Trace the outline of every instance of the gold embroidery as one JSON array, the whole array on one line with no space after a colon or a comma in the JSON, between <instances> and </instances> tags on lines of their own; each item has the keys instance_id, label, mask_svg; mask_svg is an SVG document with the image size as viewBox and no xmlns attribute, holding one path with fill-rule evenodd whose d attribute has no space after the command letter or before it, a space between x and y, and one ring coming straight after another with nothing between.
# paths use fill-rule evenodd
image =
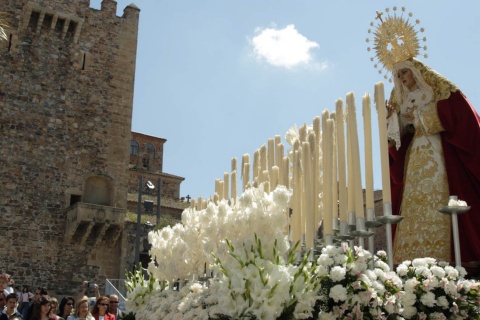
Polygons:
<instances>
[{"instance_id":1,"label":"gold embroidery","mask_svg":"<svg viewBox=\"0 0 480 320\"><path fill-rule=\"evenodd\" d=\"M438 114L436 104L432 103L430 103L427 107L422 113L423 122L426 130L427 135L428 134L435 134L444 131L444 129L438 116Z\"/></svg>"}]
</instances>

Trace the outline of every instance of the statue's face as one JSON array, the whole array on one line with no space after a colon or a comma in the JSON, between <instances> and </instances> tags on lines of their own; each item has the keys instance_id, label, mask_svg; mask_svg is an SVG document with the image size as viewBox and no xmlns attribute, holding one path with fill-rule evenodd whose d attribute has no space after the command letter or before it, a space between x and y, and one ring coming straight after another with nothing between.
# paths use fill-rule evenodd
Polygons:
<instances>
[{"instance_id":1,"label":"statue's face","mask_svg":"<svg viewBox=\"0 0 480 320\"><path fill-rule=\"evenodd\" d=\"M411 91L417 87L417 85L412 73L411 69L407 68L403 68L399 70L398 71L396 76L400 79L401 83Z\"/></svg>"}]
</instances>

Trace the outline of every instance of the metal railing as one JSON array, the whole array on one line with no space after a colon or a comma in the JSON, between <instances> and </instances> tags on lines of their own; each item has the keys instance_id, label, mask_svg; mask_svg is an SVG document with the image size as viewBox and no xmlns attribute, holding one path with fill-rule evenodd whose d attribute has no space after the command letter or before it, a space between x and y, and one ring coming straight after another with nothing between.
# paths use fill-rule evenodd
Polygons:
<instances>
[{"instance_id":1,"label":"metal railing","mask_svg":"<svg viewBox=\"0 0 480 320\"><path fill-rule=\"evenodd\" d=\"M127 310L125 309L125 303L127 291L125 284L125 279L106 279L106 283L105 292L107 296L113 294L117 295L119 298L119 304L118 308L123 311Z\"/></svg>"}]
</instances>

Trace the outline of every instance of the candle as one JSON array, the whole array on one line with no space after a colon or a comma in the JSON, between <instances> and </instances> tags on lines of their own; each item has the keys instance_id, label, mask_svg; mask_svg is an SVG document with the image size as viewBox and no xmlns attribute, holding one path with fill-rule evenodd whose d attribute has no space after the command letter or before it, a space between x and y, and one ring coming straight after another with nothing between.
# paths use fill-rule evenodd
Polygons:
<instances>
[{"instance_id":1,"label":"candle","mask_svg":"<svg viewBox=\"0 0 480 320\"><path fill-rule=\"evenodd\" d=\"M229 196L229 192L230 174L228 172L224 172L224 176L223 193L224 199L230 199Z\"/></svg>"},{"instance_id":2,"label":"candle","mask_svg":"<svg viewBox=\"0 0 480 320\"><path fill-rule=\"evenodd\" d=\"M362 99L363 107L364 129L364 135L365 157L365 177L366 209L374 209L373 179L373 171L372 148L372 140L371 117L370 97L367 92Z\"/></svg>"},{"instance_id":3,"label":"candle","mask_svg":"<svg viewBox=\"0 0 480 320\"><path fill-rule=\"evenodd\" d=\"M203 200L201 196L200 195L197 199L197 206L198 210L202 210L203 208Z\"/></svg>"},{"instance_id":4,"label":"candle","mask_svg":"<svg viewBox=\"0 0 480 320\"><path fill-rule=\"evenodd\" d=\"M258 180L259 176L260 162L260 150L258 149L254 151L253 168L253 181Z\"/></svg>"},{"instance_id":5,"label":"candle","mask_svg":"<svg viewBox=\"0 0 480 320\"><path fill-rule=\"evenodd\" d=\"M352 155L354 175L354 192L355 214L357 218L364 218L363 197L361 179L361 169L359 151L358 136L356 116L356 111L353 92L347 93L347 104L349 116L349 125L352 130L350 131L351 141Z\"/></svg>"},{"instance_id":6,"label":"candle","mask_svg":"<svg viewBox=\"0 0 480 320\"><path fill-rule=\"evenodd\" d=\"M231 161L231 171L234 172L232 171L237 171L237 158L232 158Z\"/></svg>"},{"instance_id":7,"label":"candle","mask_svg":"<svg viewBox=\"0 0 480 320\"><path fill-rule=\"evenodd\" d=\"M303 156L302 155L303 174L303 189L305 205L305 228L306 244L307 248L313 248L314 246L315 233L314 216L315 215L313 207L314 203L313 198L311 167L310 151L310 147L309 142L305 141L302 144L302 150Z\"/></svg>"},{"instance_id":8,"label":"candle","mask_svg":"<svg viewBox=\"0 0 480 320\"><path fill-rule=\"evenodd\" d=\"M350 133L352 129L350 125L350 120L351 116L347 105L346 129L347 127L347 170L348 174L347 195L347 213L355 211L354 194L354 181L353 154L353 150L351 140L351 135Z\"/></svg>"},{"instance_id":9,"label":"candle","mask_svg":"<svg viewBox=\"0 0 480 320\"><path fill-rule=\"evenodd\" d=\"M242 169L242 173L241 171L242 176L241 176L244 181L245 181L245 177L244 176L245 172L244 168L245 170L245 164L250 162L249 158L249 154L244 154L242 157L242 165L241 163Z\"/></svg>"},{"instance_id":10,"label":"candle","mask_svg":"<svg viewBox=\"0 0 480 320\"><path fill-rule=\"evenodd\" d=\"M220 187L220 179L215 179L215 194L219 195L220 193L220 189L219 191Z\"/></svg>"},{"instance_id":11,"label":"candle","mask_svg":"<svg viewBox=\"0 0 480 320\"><path fill-rule=\"evenodd\" d=\"M322 147L324 148L322 153L323 155L323 164L324 168L323 175L323 207L324 211L323 218L323 225L324 235L333 235L332 222L332 178L332 173L331 169L332 161L332 143L333 121L332 119L325 119L325 125L322 131L322 141L323 139Z\"/></svg>"},{"instance_id":12,"label":"candle","mask_svg":"<svg viewBox=\"0 0 480 320\"><path fill-rule=\"evenodd\" d=\"M232 193L231 198L232 196L233 203L236 203L237 193L237 177L236 170L231 172L231 189Z\"/></svg>"},{"instance_id":13,"label":"candle","mask_svg":"<svg viewBox=\"0 0 480 320\"><path fill-rule=\"evenodd\" d=\"M275 162L277 167L279 168L279 171L278 184L285 185L283 176L284 174L283 162L284 152L284 147L282 143L280 141L276 146L275 156L276 158Z\"/></svg>"},{"instance_id":14,"label":"candle","mask_svg":"<svg viewBox=\"0 0 480 320\"><path fill-rule=\"evenodd\" d=\"M219 179L218 187L219 191L218 189L218 195L220 200L221 200L225 199L224 194L224 181L220 180Z\"/></svg>"},{"instance_id":15,"label":"candle","mask_svg":"<svg viewBox=\"0 0 480 320\"><path fill-rule=\"evenodd\" d=\"M332 112L329 117L333 120L332 125L332 146L331 150L332 156L332 166L331 164L332 172L332 208L333 226L337 226L337 221L339 217L338 214L338 193L337 162L337 158L336 135L336 112Z\"/></svg>"},{"instance_id":16,"label":"candle","mask_svg":"<svg viewBox=\"0 0 480 320\"><path fill-rule=\"evenodd\" d=\"M301 230L301 198L302 190L300 182L301 170L299 156L299 150L294 149L293 162L292 182L293 188L293 210L291 218L291 236L292 244L296 244L301 238L302 231ZM297 249L298 252L300 250L300 246Z\"/></svg>"},{"instance_id":17,"label":"candle","mask_svg":"<svg viewBox=\"0 0 480 320\"><path fill-rule=\"evenodd\" d=\"M387 134L386 111L384 90L384 86L383 82L379 82L375 84L375 90L374 95L376 107L378 115L379 138L380 142L380 151L381 159L383 199L383 204L391 204L390 176L389 164L388 147Z\"/></svg>"},{"instance_id":18,"label":"candle","mask_svg":"<svg viewBox=\"0 0 480 320\"><path fill-rule=\"evenodd\" d=\"M275 160L275 148L274 139L270 138L268 140L268 153L267 157L268 163L268 170L270 171L274 164Z\"/></svg>"},{"instance_id":19,"label":"candle","mask_svg":"<svg viewBox=\"0 0 480 320\"><path fill-rule=\"evenodd\" d=\"M267 147L264 145L263 144L260 150L260 169L259 174L265 170L267 170Z\"/></svg>"},{"instance_id":20,"label":"candle","mask_svg":"<svg viewBox=\"0 0 480 320\"><path fill-rule=\"evenodd\" d=\"M281 143L281 136L277 135L275 135L274 140L275 153L274 164L275 165L279 167L279 174L281 171L282 162L283 154L283 150L282 148L282 153L280 153L280 146L279 146ZM283 144L282 147L283 149Z\"/></svg>"},{"instance_id":21,"label":"candle","mask_svg":"<svg viewBox=\"0 0 480 320\"><path fill-rule=\"evenodd\" d=\"M283 180L283 184L288 190L290 186L290 165L289 158L287 157L283 157L283 176L282 174Z\"/></svg>"},{"instance_id":22,"label":"candle","mask_svg":"<svg viewBox=\"0 0 480 320\"><path fill-rule=\"evenodd\" d=\"M275 190L276 186L277 187L279 180L279 167L277 166L273 166L271 170L270 184L271 190Z\"/></svg>"},{"instance_id":23,"label":"candle","mask_svg":"<svg viewBox=\"0 0 480 320\"><path fill-rule=\"evenodd\" d=\"M337 99L336 104L336 117L337 123L336 127L337 149L338 176L339 200L339 213L341 222L347 222L347 206L346 173L345 148L344 117L343 106L343 102L341 99Z\"/></svg>"},{"instance_id":24,"label":"candle","mask_svg":"<svg viewBox=\"0 0 480 320\"><path fill-rule=\"evenodd\" d=\"M243 190L244 192L249 184L250 178L250 165L249 163L245 163L244 165L243 174Z\"/></svg>"},{"instance_id":25,"label":"candle","mask_svg":"<svg viewBox=\"0 0 480 320\"><path fill-rule=\"evenodd\" d=\"M264 170L262 173L260 182L261 180L262 184L263 182L267 182L268 181L269 183L270 179L269 174L270 174L268 170Z\"/></svg>"},{"instance_id":26,"label":"candle","mask_svg":"<svg viewBox=\"0 0 480 320\"><path fill-rule=\"evenodd\" d=\"M307 133L307 129L306 124L304 124L300 127L299 132L299 138L300 142L302 142L306 141Z\"/></svg>"}]
</instances>

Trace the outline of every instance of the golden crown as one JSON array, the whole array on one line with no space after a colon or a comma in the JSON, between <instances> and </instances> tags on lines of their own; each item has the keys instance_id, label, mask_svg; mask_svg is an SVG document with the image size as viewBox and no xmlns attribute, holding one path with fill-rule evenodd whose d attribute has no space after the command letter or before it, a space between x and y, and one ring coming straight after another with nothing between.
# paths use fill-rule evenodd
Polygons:
<instances>
[{"instance_id":1,"label":"golden crown","mask_svg":"<svg viewBox=\"0 0 480 320\"><path fill-rule=\"evenodd\" d=\"M367 38L366 40L369 44L373 43L373 46L366 49L370 52L375 50L375 56L370 58L373 63L375 68L379 69L379 74L384 74L384 78L388 79L388 73L392 71L395 64L422 54L425 59L429 56L425 53L428 47L424 44L422 47L418 38L418 34L424 32L424 28L419 27L420 22L418 19L413 22L413 15L411 12L406 15L404 6L399 10L393 6L393 13L389 15L390 9L386 7L385 12L376 12L375 22L369 24L375 30L369 29L367 33L373 34L373 38ZM421 41L426 42L426 37L422 37ZM420 53L423 49L424 53Z\"/></svg>"}]
</instances>

